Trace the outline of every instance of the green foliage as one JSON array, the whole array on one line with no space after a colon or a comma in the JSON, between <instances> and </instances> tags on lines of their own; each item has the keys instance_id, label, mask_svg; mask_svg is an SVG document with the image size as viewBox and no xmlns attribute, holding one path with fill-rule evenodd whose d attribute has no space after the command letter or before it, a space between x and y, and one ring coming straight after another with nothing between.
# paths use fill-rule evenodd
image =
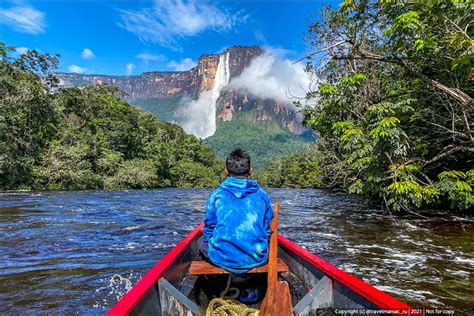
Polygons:
<instances>
[{"instance_id":1,"label":"green foliage","mask_svg":"<svg viewBox=\"0 0 474 316\"><path fill-rule=\"evenodd\" d=\"M370 130L369 134L374 140L378 140L386 138L387 139L394 137L398 137L400 133L404 133L400 130L395 128L400 122L399 118L393 117L386 117L377 123L376 127L371 130Z\"/></svg>"},{"instance_id":2,"label":"green foliage","mask_svg":"<svg viewBox=\"0 0 474 316\"><path fill-rule=\"evenodd\" d=\"M343 134L348 130L354 129L354 125L352 122L342 121L341 122L337 122L333 124L332 129L335 134L339 136Z\"/></svg>"},{"instance_id":3,"label":"green foliage","mask_svg":"<svg viewBox=\"0 0 474 316\"><path fill-rule=\"evenodd\" d=\"M174 123L179 123L180 117L178 113L181 103L181 97L179 96L166 99L150 98L152 99L132 99L131 103L148 112L152 113L161 120Z\"/></svg>"},{"instance_id":4,"label":"green foliage","mask_svg":"<svg viewBox=\"0 0 474 316\"><path fill-rule=\"evenodd\" d=\"M326 82L322 82L319 87L319 92L323 95L329 96L330 95L336 94L337 90L338 89L334 86L330 85Z\"/></svg>"},{"instance_id":5,"label":"green foliage","mask_svg":"<svg viewBox=\"0 0 474 316\"><path fill-rule=\"evenodd\" d=\"M401 33L411 33L419 31L422 26L420 19L419 13L415 11L409 11L396 16L392 25L385 30L385 34L390 35Z\"/></svg>"},{"instance_id":6,"label":"green foliage","mask_svg":"<svg viewBox=\"0 0 474 316\"><path fill-rule=\"evenodd\" d=\"M356 87L354 88L360 87L367 78L364 74L360 73L353 75L344 77L342 78L341 83L342 85L350 87Z\"/></svg>"},{"instance_id":7,"label":"green foliage","mask_svg":"<svg viewBox=\"0 0 474 316\"><path fill-rule=\"evenodd\" d=\"M103 85L73 88L57 89L52 71L57 63L57 57L41 55L34 51L24 54L14 61L4 57L0 63L0 189L62 189L71 190L101 188L109 189L122 188L144 188L178 186L182 187L197 186L214 186L220 181L223 167L211 150L203 146L201 141L193 136L186 135L180 127L157 120L152 114L144 112L122 101L123 94L115 88ZM5 56L8 49L2 43L0 51Z\"/></svg>"},{"instance_id":8,"label":"green foliage","mask_svg":"<svg viewBox=\"0 0 474 316\"><path fill-rule=\"evenodd\" d=\"M253 120L246 116L255 116L255 111L239 112L239 116L230 121L223 122L219 123L215 134L204 140L204 144L213 149L217 156L223 159L235 148L240 147L248 151L252 159L252 166L257 172L267 168L273 160L296 152L303 151L309 144L312 140L312 137L307 135L298 136L280 127L276 122L262 122L257 125Z\"/></svg>"},{"instance_id":9,"label":"green foliage","mask_svg":"<svg viewBox=\"0 0 474 316\"><path fill-rule=\"evenodd\" d=\"M328 53L321 59L326 62L320 67L313 58L306 69L321 80L318 90L307 92L308 105L303 110L304 121L317 132L318 140L320 176L324 185L363 195L373 202L382 204L389 209L404 210L426 206L448 207L454 210L469 210L474 204L472 172L474 105L474 11L466 4L449 1L414 1L410 2L357 0L342 2L338 9L323 12L324 21L310 25L308 38L315 51Z\"/></svg>"},{"instance_id":10,"label":"green foliage","mask_svg":"<svg viewBox=\"0 0 474 316\"><path fill-rule=\"evenodd\" d=\"M160 184L163 185L163 182L160 183L156 172L154 162L151 160L135 159L125 161L119 165L117 172L110 176L104 178L104 188L109 189L123 189L130 188L139 189L156 187Z\"/></svg>"},{"instance_id":11,"label":"green foliage","mask_svg":"<svg viewBox=\"0 0 474 316\"><path fill-rule=\"evenodd\" d=\"M257 173L255 176L259 183L265 186L274 187L299 188L316 188L321 186L319 171L318 153L315 146L310 146L308 149L300 153L291 155L283 158L278 159L270 164L266 170Z\"/></svg>"},{"instance_id":12,"label":"green foliage","mask_svg":"<svg viewBox=\"0 0 474 316\"><path fill-rule=\"evenodd\" d=\"M424 203L430 203L434 201L438 197L439 193L436 187L430 185L424 186L414 180L409 180L399 181L395 181L390 184L387 188L389 198L388 201L388 206L389 206L396 210L400 210L404 205L411 205L419 207Z\"/></svg>"},{"instance_id":13,"label":"green foliage","mask_svg":"<svg viewBox=\"0 0 474 316\"><path fill-rule=\"evenodd\" d=\"M474 184L474 169L467 171L466 173L454 170L441 172L438 176L439 180L440 180L437 184L438 190L443 193L448 195L450 203L452 208L459 209L467 209L474 205L474 197L472 187Z\"/></svg>"},{"instance_id":14,"label":"green foliage","mask_svg":"<svg viewBox=\"0 0 474 316\"><path fill-rule=\"evenodd\" d=\"M91 162L88 158L88 153L90 149L88 145L83 143L77 143L72 145L64 146L58 141L53 141L42 157L40 166L36 167L32 176L32 188L58 189L77 190L98 187L100 182L100 176L93 172Z\"/></svg>"}]
</instances>

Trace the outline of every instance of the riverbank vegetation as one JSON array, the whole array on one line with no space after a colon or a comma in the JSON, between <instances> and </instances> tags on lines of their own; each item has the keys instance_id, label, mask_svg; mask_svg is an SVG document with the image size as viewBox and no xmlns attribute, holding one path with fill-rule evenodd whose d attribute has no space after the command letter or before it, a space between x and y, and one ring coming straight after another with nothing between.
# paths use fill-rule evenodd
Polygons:
<instances>
[{"instance_id":1,"label":"riverbank vegetation","mask_svg":"<svg viewBox=\"0 0 474 316\"><path fill-rule=\"evenodd\" d=\"M58 64L58 57L31 51L13 60L7 56L12 49L0 42L0 189L52 189L59 190L173 187L200 187L217 185L221 177L223 165L212 152L195 137L184 133L180 127L157 120L152 114L140 110L122 101L120 91L106 85L57 89L57 80L52 73Z\"/></svg>"},{"instance_id":2,"label":"riverbank vegetation","mask_svg":"<svg viewBox=\"0 0 474 316\"><path fill-rule=\"evenodd\" d=\"M257 171L255 175L256 180L262 185L272 187L295 188L316 188L322 186L319 167L318 157L319 153L315 145L311 145L308 149L302 152L281 158L273 159L267 168L262 171Z\"/></svg>"},{"instance_id":3,"label":"riverbank vegetation","mask_svg":"<svg viewBox=\"0 0 474 316\"><path fill-rule=\"evenodd\" d=\"M324 10L322 23L313 23L309 28L308 41L312 48L307 68L313 75L317 88L307 94L306 100L298 102L303 108L304 122L316 131L319 140L317 153L321 180L325 186L363 195L391 210L406 210L426 206L441 206L456 210L472 209L474 202L473 190L474 178L473 116L474 110L474 11L467 1L413 1L409 2L387 1L345 0L334 10Z\"/></svg>"}]
</instances>

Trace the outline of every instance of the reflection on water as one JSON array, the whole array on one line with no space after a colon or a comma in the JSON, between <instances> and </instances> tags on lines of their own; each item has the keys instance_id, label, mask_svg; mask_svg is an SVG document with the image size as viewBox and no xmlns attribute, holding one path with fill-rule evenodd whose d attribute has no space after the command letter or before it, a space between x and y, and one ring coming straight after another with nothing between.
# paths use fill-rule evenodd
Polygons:
<instances>
[{"instance_id":1,"label":"reflection on water","mask_svg":"<svg viewBox=\"0 0 474 316\"><path fill-rule=\"evenodd\" d=\"M165 254L202 220L204 203L211 190L191 189L164 189L143 191L98 191L0 194L0 311L21 314L41 311L62 314L72 311L82 313L99 313L111 306ZM472 217L432 214L428 218L392 217L362 208L353 197L332 194L319 190L271 189L269 193L273 201L280 200L282 205L280 225L282 234L335 265L373 285L417 307L468 309L474 307L474 248L472 244L474 221Z\"/></svg>"}]
</instances>

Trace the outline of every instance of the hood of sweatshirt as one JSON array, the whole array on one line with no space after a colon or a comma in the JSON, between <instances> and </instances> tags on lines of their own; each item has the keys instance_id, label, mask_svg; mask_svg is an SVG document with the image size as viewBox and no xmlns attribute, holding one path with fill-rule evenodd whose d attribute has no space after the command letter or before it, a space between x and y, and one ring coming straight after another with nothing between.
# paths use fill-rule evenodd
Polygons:
<instances>
[{"instance_id":1,"label":"hood of sweatshirt","mask_svg":"<svg viewBox=\"0 0 474 316\"><path fill-rule=\"evenodd\" d=\"M244 198L248 195L257 192L259 188L259 185L257 181L248 179L241 179L233 177L229 177L221 183L220 188L232 194L236 197L240 199L240 198Z\"/></svg>"}]
</instances>

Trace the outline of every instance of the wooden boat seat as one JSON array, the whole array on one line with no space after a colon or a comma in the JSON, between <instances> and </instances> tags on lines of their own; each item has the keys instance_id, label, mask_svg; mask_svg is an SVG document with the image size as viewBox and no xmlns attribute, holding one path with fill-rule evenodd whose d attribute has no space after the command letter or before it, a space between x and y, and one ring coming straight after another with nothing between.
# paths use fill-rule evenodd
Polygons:
<instances>
[{"instance_id":1,"label":"wooden boat seat","mask_svg":"<svg viewBox=\"0 0 474 316\"><path fill-rule=\"evenodd\" d=\"M225 270L219 267L213 265L205 261L192 261L188 273L191 275L195 275L218 274L230 274L231 272ZM288 266L283 260L279 259L277 261L277 272L288 272L289 270ZM252 269L247 273L268 273L268 264L265 265L256 267Z\"/></svg>"}]
</instances>

